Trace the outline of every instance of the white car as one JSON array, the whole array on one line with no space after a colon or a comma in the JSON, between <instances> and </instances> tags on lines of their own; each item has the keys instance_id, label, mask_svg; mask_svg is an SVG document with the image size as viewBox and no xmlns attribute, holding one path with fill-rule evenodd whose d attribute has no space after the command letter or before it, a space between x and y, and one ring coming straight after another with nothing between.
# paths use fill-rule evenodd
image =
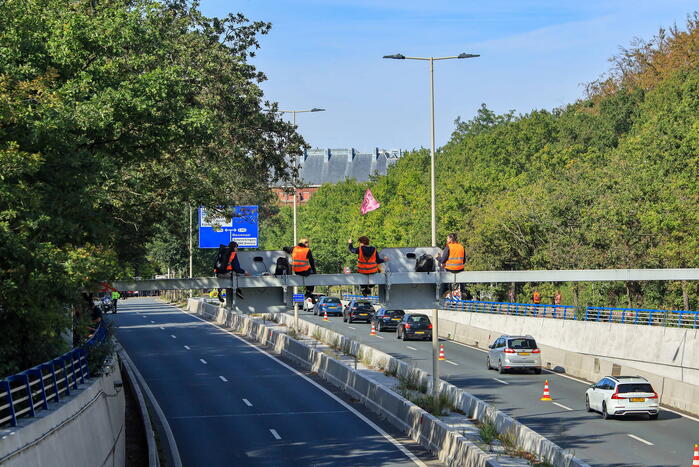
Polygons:
<instances>
[{"instance_id":1,"label":"white car","mask_svg":"<svg viewBox=\"0 0 699 467\"><path fill-rule=\"evenodd\" d=\"M489 346L489 350L486 359L486 365L489 370L493 368L497 369L502 374L513 369L532 370L537 374L541 374L542 370L541 363L541 352L532 336L518 336L504 335L496 339L494 343Z\"/></svg>"},{"instance_id":2,"label":"white car","mask_svg":"<svg viewBox=\"0 0 699 467\"><path fill-rule=\"evenodd\" d=\"M647 414L651 420L657 419L659 412L659 399L651 384L645 378L638 376L608 376L588 388L586 392L586 408L588 412L599 411L604 419L615 416Z\"/></svg>"}]
</instances>

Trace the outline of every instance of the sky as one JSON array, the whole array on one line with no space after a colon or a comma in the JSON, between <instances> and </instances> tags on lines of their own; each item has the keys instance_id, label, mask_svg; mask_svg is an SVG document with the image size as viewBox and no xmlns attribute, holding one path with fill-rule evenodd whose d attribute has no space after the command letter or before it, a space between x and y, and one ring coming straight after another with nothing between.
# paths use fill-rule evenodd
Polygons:
<instances>
[{"instance_id":1,"label":"sky","mask_svg":"<svg viewBox=\"0 0 699 467\"><path fill-rule=\"evenodd\" d=\"M584 85L610 69L609 59L637 38L650 39L661 27L684 26L687 14L699 9L696 0L585 0L478 0L245 0L241 1L201 0L201 10L208 16L224 16L230 12L241 12L251 20L272 22L271 33L259 37L261 47L251 62L268 77L261 85L267 100L278 102L281 109L325 108L325 112L296 114L299 131L311 146L320 148L407 149L430 147L430 96L429 63L424 61L382 59L383 55L400 53L420 57L457 55L462 52L482 55L476 58L435 62L435 120L437 146L448 142L456 119L471 120L482 103L500 114L512 110L524 114L536 109L554 109L584 97Z\"/></svg>"}]
</instances>

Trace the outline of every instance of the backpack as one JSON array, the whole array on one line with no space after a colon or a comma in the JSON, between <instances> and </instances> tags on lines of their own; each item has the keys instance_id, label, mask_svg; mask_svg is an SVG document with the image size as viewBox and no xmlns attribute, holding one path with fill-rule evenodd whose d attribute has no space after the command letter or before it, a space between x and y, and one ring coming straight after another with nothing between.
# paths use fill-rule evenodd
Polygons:
<instances>
[{"instance_id":1,"label":"backpack","mask_svg":"<svg viewBox=\"0 0 699 467\"><path fill-rule=\"evenodd\" d=\"M216 259L213 269L215 274L225 274L227 271L229 252L229 248L225 245L220 245Z\"/></svg>"},{"instance_id":2,"label":"backpack","mask_svg":"<svg viewBox=\"0 0 699 467\"><path fill-rule=\"evenodd\" d=\"M289 262L287 257L278 257L276 261L274 276L283 275L287 275L291 273Z\"/></svg>"},{"instance_id":3,"label":"backpack","mask_svg":"<svg viewBox=\"0 0 699 467\"><path fill-rule=\"evenodd\" d=\"M433 257L427 254L423 254L416 260L416 264L415 271L418 272L434 272L435 268L435 261Z\"/></svg>"}]
</instances>

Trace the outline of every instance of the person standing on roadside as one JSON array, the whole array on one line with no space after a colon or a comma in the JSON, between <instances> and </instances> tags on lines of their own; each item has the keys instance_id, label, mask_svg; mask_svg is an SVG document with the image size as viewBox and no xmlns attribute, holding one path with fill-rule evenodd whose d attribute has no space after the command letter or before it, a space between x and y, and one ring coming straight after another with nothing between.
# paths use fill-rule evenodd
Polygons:
<instances>
[{"instance_id":1,"label":"person standing on roadside","mask_svg":"<svg viewBox=\"0 0 699 467\"><path fill-rule=\"evenodd\" d=\"M117 313L117 306L118 300L121 296L121 294L117 291L115 290L111 292L111 296L113 307L113 313Z\"/></svg>"},{"instance_id":2,"label":"person standing on roadside","mask_svg":"<svg viewBox=\"0 0 699 467\"><path fill-rule=\"evenodd\" d=\"M353 241L350 237L348 241L348 247L350 252L358 255L357 268L357 272L361 274L372 274L380 272L379 265L390 259L387 257L379 258L376 247L370 246L370 239L366 236L361 236L358 240L360 245L357 247L353 247ZM369 296L372 285L361 285L361 292L363 296Z\"/></svg>"},{"instance_id":3,"label":"person standing on roadside","mask_svg":"<svg viewBox=\"0 0 699 467\"><path fill-rule=\"evenodd\" d=\"M537 305L541 303L541 295L538 290L534 290L532 297L533 303Z\"/></svg>"},{"instance_id":4,"label":"person standing on roadside","mask_svg":"<svg viewBox=\"0 0 699 467\"><path fill-rule=\"evenodd\" d=\"M297 245L293 247L283 247L283 251L290 255L292 259L291 264L291 268L293 273L300 276L307 277L313 274L316 274L316 269L314 260L310 246L310 242L308 238L301 238ZM306 286L305 296L311 299L314 290L314 286Z\"/></svg>"}]
</instances>

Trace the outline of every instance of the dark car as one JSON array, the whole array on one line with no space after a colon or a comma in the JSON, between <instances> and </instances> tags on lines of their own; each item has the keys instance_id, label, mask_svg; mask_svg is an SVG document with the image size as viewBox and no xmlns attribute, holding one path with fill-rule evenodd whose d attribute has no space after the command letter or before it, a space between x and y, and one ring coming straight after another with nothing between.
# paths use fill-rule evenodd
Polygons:
<instances>
[{"instance_id":1,"label":"dark car","mask_svg":"<svg viewBox=\"0 0 699 467\"><path fill-rule=\"evenodd\" d=\"M409 313L404 315L397 328L397 338L405 341L411 339L432 340L432 325L428 316L423 314L413 314Z\"/></svg>"},{"instance_id":2,"label":"dark car","mask_svg":"<svg viewBox=\"0 0 699 467\"><path fill-rule=\"evenodd\" d=\"M343 311L343 321L351 323L355 321L364 321L369 323L375 311L372 302L365 300L351 300Z\"/></svg>"},{"instance_id":3,"label":"dark car","mask_svg":"<svg viewBox=\"0 0 699 467\"><path fill-rule=\"evenodd\" d=\"M393 331L397 329L399 323L405 314L404 310L387 310L382 308L375 313L370 322L374 325L377 332L386 331Z\"/></svg>"},{"instance_id":4,"label":"dark car","mask_svg":"<svg viewBox=\"0 0 699 467\"><path fill-rule=\"evenodd\" d=\"M341 316L343 313L343 306L339 297L321 297L315 305L313 309L313 314L321 316L327 312L328 316L334 315Z\"/></svg>"}]
</instances>

